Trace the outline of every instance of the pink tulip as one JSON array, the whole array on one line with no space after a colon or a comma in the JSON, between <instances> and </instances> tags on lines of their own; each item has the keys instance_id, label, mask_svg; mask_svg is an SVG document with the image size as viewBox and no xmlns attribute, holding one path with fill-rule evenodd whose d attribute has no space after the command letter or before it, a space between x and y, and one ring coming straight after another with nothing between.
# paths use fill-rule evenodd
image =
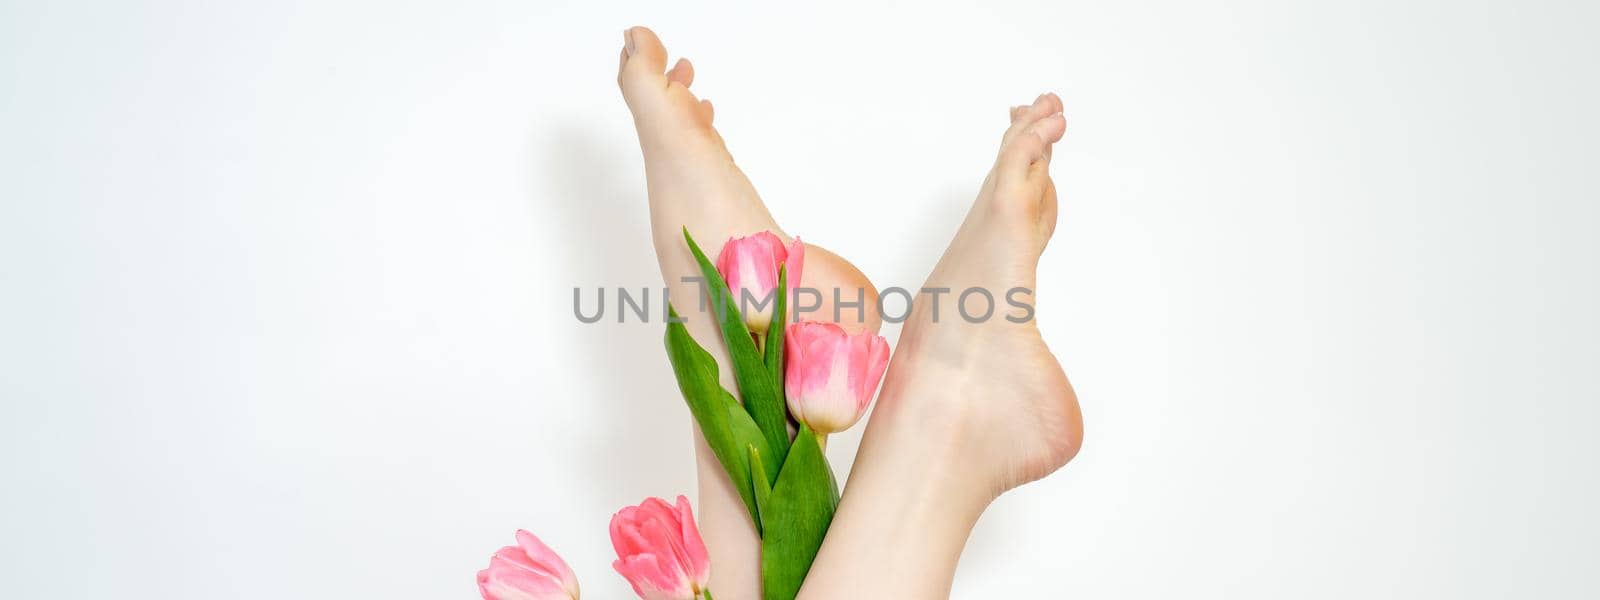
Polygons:
<instances>
[{"instance_id":1,"label":"pink tulip","mask_svg":"<svg viewBox=\"0 0 1600 600\"><path fill-rule=\"evenodd\" d=\"M673 506L658 498L648 498L641 505L624 507L610 521L610 536L618 557L612 567L629 581L638 595L645 600L694 600L703 596L709 599L709 556L699 533L687 499L680 495Z\"/></svg>"},{"instance_id":2,"label":"pink tulip","mask_svg":"<svg viewBox=\"0 0 1600 600\"><path fill-rule=\"evenodd\" d=\"M503 547L491 557L489 567L477 573L477 580L483 600L578 600L579 586L575 575L565 562L535 536L527 531L519 530L515 535L519 545Z\"/></svg>"},{"instance_id":3,"label":"pink tulip","mask_svg":"<svg viewBox=\"0 0 1600 600\"><path fill-rule=\"evenodd\" d=\"M861 417L872 398L885 371L890 351L883 337L867 332L851 336L836 324L819 322L800 322L788 326L785 332L785 392L790 414L819 434L824 435L849 428Z\"/></svg>"},{"instance_id":4,"label":"pink tulip","mask_svg":"<svg viewBox=\"0 0 1600 600\"><path fill-rule=\"evenodd\" d=\"M724 245L716 261L717 269L727 283L736 306L742 310L748 328L754 333L764 333L770 325L776 302L774 291L778 282L779 265L785 265L787 284L791 290L799 286L803 267L804 246L797 237L786 249L779 237L770 232L764 231L747 237L734 237Z\"/></svg>"}]
</instances>

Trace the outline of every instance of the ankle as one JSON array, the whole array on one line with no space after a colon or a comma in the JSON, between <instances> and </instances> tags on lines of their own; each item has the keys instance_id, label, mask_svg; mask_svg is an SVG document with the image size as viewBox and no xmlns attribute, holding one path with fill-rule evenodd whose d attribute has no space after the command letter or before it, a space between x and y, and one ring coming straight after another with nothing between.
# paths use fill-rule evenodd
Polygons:
<instances>
[{"instance_id":1,"label":"ankle","mask_svg":"<svg viewBox=\"0 0 1600 600\"><path fill-rule=\"evenodd\" d=\"M900 432L881 427L868 430L838 510L800 598L836 600L854 598L948 598L955 568L972 528L994 497L988 485L977 481L950 448L918 436L900 437Z\"/></svg>"},{"instance_id":2,"label":"ankle","mask_svg":"<svg viewBox=\"0 0 1600 600\"><path fill-rule=\"evenodd\" d=\"M974 408L980 404L965 396L968 384L958 373L947 370L938 378L915 379L917 369L911 364L899 371L910 377L886 386L864 434L850 480L891 485L902 495L937 498L941 506L968 514L974 520L1001 491L986 470L982 446L976 438L989 426Z\"/></svg>"},{"instance_id":3,"label":"ankle","mask_svg":"<svg viewBox=\"0 0 1600 600\"><path fill-rule=\"evenodd\" d=\"M961 369L941 365L934 368L922 368L908 360L891 365L890 376L874 410L863 440L864 445L875 439L881 439L889 460L903 463L896 468L913 469L950 486L976 486L991 489L990 500L1000 492L990 485L991 473L987 472L984 438L993 432L992 415L985 414L983 383Z\"/></svg>"}]
</instances>

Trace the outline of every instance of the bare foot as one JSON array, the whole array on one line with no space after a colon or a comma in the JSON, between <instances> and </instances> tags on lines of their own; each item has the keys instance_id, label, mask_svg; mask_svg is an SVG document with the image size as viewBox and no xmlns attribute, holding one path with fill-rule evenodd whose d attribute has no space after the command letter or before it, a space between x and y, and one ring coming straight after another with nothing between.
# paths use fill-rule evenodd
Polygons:
<instances>
[{"instance_id":1,"label":"bare foot","mask_svg":"<svg viewBox=\"0 0 1600 600\"><path fill-rule=\"evenodd\" d=\"M665 73L666 49L650 29L638 26L627 31L617 80L633 116L645 163L653 238L665 282L676 287L683 275L698 276L699 271L680 234L685 225L708 255L714 258L727 238L770 230L789 244L791 238L777 225L747 178L735 164L720 134L712 127L713 111L711 101L696 98L689 88L695 77L693 65L682 57ZM825 249L808 243L802 285L822 292L822 305L806 318L833 321L833 290L839 288L842 300L851 304L859 298L855 290L863 289L867 307L875 307L876 290L856 267ZM846 308L837 322L851 332L878 328L881 324L875 309L860 311ZM672 290L680 305L698 295Z\"/></svg>"},{"instance_id":2,"label":"bare foot","mask_svg":"<svg viewBox=\"0 0 1600 600\"><path fill-rule=\"evenodd\" d=\"M694 283L682 282L683 277L700 277L700 271L682 237L685 226L711 258L729 238L770 230L788 243L790 239L776 224L749 181L735 164L719 133L712 127L713 111L710 101L698 99L689 90L695 76L693 65L681 57L668 71L666 50L651 29L635 27L625 31L617 80L635 121L646 170L653 239L661 272L672 298L693 337L717 358L724 388L736 391L724 344L710 316L695 311L700 292ZM711 586L720 600L736 600L760 597L759 543L745 507L719 464L697 433L697 468L699 475L700 527L714 565ZM807 244L801 286L817 290L822 296L820 309L804 316L811 320L833 320L834 292L847 304L861 299L866 310L842 310L838 324L852 331L875 330L881 325L876 308L877 292L860 270L827 250Z\"/></svg>"},{"instance_id":3,"label":"bare foot","mask_svg":"<svg viewBox=\"0 0 1600 600\"><path fill-rule=\"evenodd\" d=\"M980 295L970 297L971 315L965 315L955 306L964 289L987 289L1001 308L1008 293L1032 305L1038 260L1055 228L1058 201L1048 170L1052 145L1062 137L1066 126L1059 97L1047 93L1028 106L1015 107L998 158L960 229L924 285L924 289L952 289L935 308L932 295L920 294L904 327L873 422L887 426L902 421L923 432L939 432L971 460L972 475L996 494L1042 477L1061 467L1077 453L1082 437L1082 423L1076 397L1060 365L1045 344L1030 311L997 311L987 319L972 323L966 316L979 317L987 306Z\"/></svg>"},{"instance_id":4,"label":"bare foot","mask_svg":"<svg viewBox=\"0 0 1600 600\"><path fill-rule=\"evenodd\" d=\"M1031 304L1039 257L1053 232L1057 209L1055 190L1048 173L1051 147L1066 131L1060 99L1047 93L1028 106L1013 108L999 155L963 225L926 282L925 289L950 289L945 295L919 294L905 325L836 516L800 595L802 599L903 598L947 598L956 564L973 525L996 495L1059 469L1077 453L1083 434L1075 393L1031 318L1019 323L1006 319L999 309L988 319L970 323L956 307L961 291L973 288L987 289L998 304L1013 287L1030 290L1017 298ZM968 316L981 316L984 307L974 305Z\"/></svg>"}]
</instances>

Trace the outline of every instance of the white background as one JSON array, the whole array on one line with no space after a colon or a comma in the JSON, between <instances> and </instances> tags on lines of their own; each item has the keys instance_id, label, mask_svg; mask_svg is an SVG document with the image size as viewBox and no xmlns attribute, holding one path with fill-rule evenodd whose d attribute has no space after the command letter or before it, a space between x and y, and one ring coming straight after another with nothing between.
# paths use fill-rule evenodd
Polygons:
<instances>
[{"instance_id":1,"label":"white background","mask_svg":"<svg viewBox=\"0 0 1600 600\"><path fill-rule=\"evenodd\" d=\"M590 599L630 595L611 568L606 520L620 505L693 491L688 422L652 323L580 325L571 312L573 286L660 286L648 238L641 159L613 79L624 26L647 23L698 66L697 92L716 101L719 128L785 228L852 258L881 287L918 285L952 233L991 159L1009 107L1052 89L1065 99L1070 130L1054 161L1065 217L1042 266L1039 322L1081 393L1088 435L1084 452L1059 474L1001 498L976 530L957 577L956 598L1592 598L1600 594L1600 474L1596 230L1600 222L1596 5L1582 2L1043 2L935 10L922 3L755 8L531 2L60 3L5 2L0 20L0 595L10 598L469 598L476 569L520 527L536 531L572 562ZM860 428L829 446L843 472Z\"/></svg>"}]
</instances>

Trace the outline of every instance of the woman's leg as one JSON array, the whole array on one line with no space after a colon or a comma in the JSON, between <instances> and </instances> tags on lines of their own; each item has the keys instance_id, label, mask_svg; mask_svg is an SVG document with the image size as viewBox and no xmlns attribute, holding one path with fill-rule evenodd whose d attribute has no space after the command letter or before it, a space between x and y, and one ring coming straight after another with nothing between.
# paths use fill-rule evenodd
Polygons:
<instances>
[{"instance_id":1,"label":"woman's leg","mask_svg":"<svg viewBox=\"0 0 1600 600\"><path fill-rule=\"evenodd\" d=\"M1054 230L1058 203L1048 169L1052 146L1066 131L1060 99L1046 94L1029 106L1015 107L997 159L963 225L924 286L905 325L833 524L800 595L805 600L947 598L955 567L970 531L980 514L999 493L1050 474L1075 456L1083 436L1077 399L1061 367L1045 345L1032 318L1032 310L1009 309L1006 297L1032 306L1038 259ZM986 289L996 308L986 320L984 295L968 289ZM966 314L957 309L964 296L969 304ZM925 290L949 290L936 297Z\"/></svg>"},{"instance_id":2,"label":"woman's leg","mask_svg":"<svg viewBox=\"0 0 1600 600\"><path fill-rule=\"evenodd\" d=\"M700 271L680 233L685 225L710 257L715 257L728 237L770 231L789 241L771 217L752 185L735 165L718 132L712 126L712 107L688 91L695 74L688 61L681 59L668 71L666 50L653 32L640 26L625 31L617 81L634 118L645 165L654 243L662 277L692 336L717 358L724 388L736 390L724 345L712 319L696 310L700 294L697 284L682 282L683 277L700 277ZM711 586L718 600L742 600L759 598L759 541L746 509L727 476L696 431L700 529L714 564ZM849 263L823 249L807 245L802 285L820 291L823 305L807 318L824 319L834 316L831 301L836 287L847 302L863 295L866 306L876 306L876 292L864 276ZM846 311L840 325L853 331L876 330L880 322L875 310L857 319L857 311Z\"/></svg>"}]
</instances>

